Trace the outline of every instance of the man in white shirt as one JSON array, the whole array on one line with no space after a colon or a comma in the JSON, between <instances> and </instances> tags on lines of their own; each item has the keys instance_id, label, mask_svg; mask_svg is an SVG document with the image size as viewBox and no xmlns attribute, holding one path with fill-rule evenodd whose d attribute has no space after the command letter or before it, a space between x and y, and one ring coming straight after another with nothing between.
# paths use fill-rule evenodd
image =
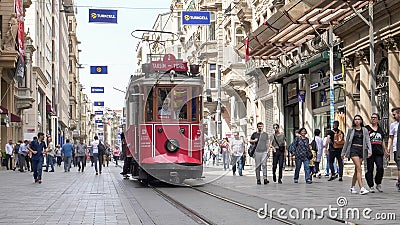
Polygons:
<instances>
[{"instance_id":1,"label":"man in white shirt","mask_svg":"<svg viewBox=\"0 0 400 225\"><path fill-rule=\"evenodd\" d=\"M91 145L91 146L93 153L93 162L95 167L96 175L98 175L98 170L97 166L99 166L99 171L101 175L102 171L102 156L100 155L99 154L98 146L100 142L97 135L94 138L94 140Z\"/></svg>"},{"instance_id":2,"label":"man in white shirt","mask_svg":"<svg viewBox=\"0 0 400 225\"><path fill-rule=\"evenodd\" d=\"M6 156L5 161L6 159L6 168L7 170L12 169L16 170L15 169L14 167L13 169L12 162L12 158L14 146L12 140L8 140L10 141L6 144L5 148Z\"/></svg>"},{"instance_id":3,"label":"man in white shirt","mask_svg":"<svg viewBox=\"0 0 400 225\"><path fill-rule=\"evenodd\" d=\"M400 161L397 160L398 156L397 146L398 136L398 130L400 119L400 107L396 107L391 110L392 114L393 117L395 121L392 123L391 123L390 127L388 143L388 150L393 149L394 159L396 162L398 170L398 182L395 184L399 192L400 190Z\"/></svg>"},{"instance_id":4,"label":"man in white shirt","mask_svg":"<svg viewBox=\"0 0 400 225\"><path fill-rule=\"evenodd\" d=\"M234 176L236 173L236 164L238 168L238 172L240 176L243 176L242 171L242 156L244 152L245 148L245 144L243 140L239 137L239 133L237 132L234 133L234 138L232 139L230 144L232 151L232 160L231 162L233 174Z\"/></svg>"}]
</instances>

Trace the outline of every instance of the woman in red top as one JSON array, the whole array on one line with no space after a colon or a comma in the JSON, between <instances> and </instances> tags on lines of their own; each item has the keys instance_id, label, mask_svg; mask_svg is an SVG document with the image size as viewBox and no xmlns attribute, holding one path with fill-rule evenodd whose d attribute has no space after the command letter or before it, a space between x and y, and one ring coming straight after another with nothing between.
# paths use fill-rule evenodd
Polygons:
<instances>
[{"instance_id":1,"label":"woman in red top","mask_svg":"<svg viewBox=\"0 0 400 225\"><path fill-rule=\"evenodd\" d=\"M223 141L221 145L220 146L222 154L224 169L225 170L229 169L229 155L230 157L229 151L230 153L229 149L230 147L229 143L228 138L225 137L224 139L223 137Z\"/></svg>"}]
</instances>

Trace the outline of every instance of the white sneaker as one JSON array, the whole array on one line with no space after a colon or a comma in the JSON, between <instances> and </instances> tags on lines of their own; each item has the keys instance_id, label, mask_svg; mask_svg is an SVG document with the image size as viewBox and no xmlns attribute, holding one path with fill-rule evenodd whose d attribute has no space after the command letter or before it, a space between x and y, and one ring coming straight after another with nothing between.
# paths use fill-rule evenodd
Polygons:
<instances>
[{"instance_id":1,"label":"white sneaker","mask_svg":"<svg viewBox=\"0 0 400 225\"><path fill-rule=\"evenodd\" d=\"M380 192L383 192L381 184L377 184L379 185L376 185L376 189Z\"/></svg>"},{"instance_id":2,"label":"white sneaker","mask_svg":"<svg viewBox=\"0 0 400 225\"><path fill-rule=\"evenodd\" d=\"M356 194L357 192L356 188L355 187L351 187L350 190L350 191L352 194Z\"/></svg>"},{"instance_id":3,"label":"white sneaker","mask_svg":"<svg viewBox=\"0 0 400 225\"><path fill-rule=\"evenodd\" d=\"M369 191L363 187L360 189L360 195L364 195L368 193L369 193Z\"/></svg>"},{"instance_id":4,"label":"white sneaker","mask_svg":"<svg viewBox=\"0 0 400 225\"><path fill-rule=\"evenodd\" d=\"M369 192L374 193L375 193L375 191L374 187L370 187L369 190Z\"/></svg>"}]
</instances>

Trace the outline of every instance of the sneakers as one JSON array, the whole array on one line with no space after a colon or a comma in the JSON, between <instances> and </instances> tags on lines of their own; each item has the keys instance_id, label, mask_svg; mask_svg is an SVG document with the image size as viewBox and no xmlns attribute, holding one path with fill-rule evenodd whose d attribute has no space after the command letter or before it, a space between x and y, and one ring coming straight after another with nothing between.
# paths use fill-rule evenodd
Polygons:
<instances>
[{"instance_id":1,"label":"sneakers","mask_svg":"<svg viewBox=\"0 0 400 225\"><path fill-rule=\"evenodd\" d=\"M370 193L369 192L369 191L363 187L360 189L360 193L358 194L363 195Z\"/></svg>"},{"instance_id":2,"label":"sneakers","mask_svg":"<svg viewBox=\"0 0 400 225\"><path fill-rule=\"evenodd\" d=\"M264 179L264 184L268 184L270 182L266 179Z\"/></svg>"},{"instance_id":3,"label":"sneakers","mask_svg":"<svg viewBox=\"0 0 400 225\"><path fill-rule=\"evenodd\" d=\"M350 191L352 194L356 194L357 192L356 188L355 187L351 187L350 190Z\"/></svg>"},{"instance_id":4,"label":"sneakers","mask_svg":"<svg viewBox=\"0 0 400 225\"><path fill-rule=\"evenodd\" d=\"M294 180L294 183L298 183L298 180Z\"/></svg>"},{"instance_id":5,"label":"sneakers","mask_svg":"<svg viewBox=\"0 0 400 225\"><path fill-rule=\"evenodd\" d=\"M343 178L341 177L339 177L338 181L342 182L343 180Z\"/></svg>"},{"instance_id":6,"label":"sneakers","mask_svg":"<svg viewBox=\"0 0 400 225\"><path fill-rule=\"evenodd\" d=\"M383 192L382 187L381 183L380 185L379 183L377 186L376 184L376 190L379 192Z\"/></svg>"},{"instance_id":7,"label":"sneakers","mask_svg":"<svg viewBox=\"0 0 400 225\"><path fill-rule=\"evenodd\" d=\"M261 182L258 178L257 183L259 185L261 185Z\"/></svg>"},{"instance_id":8,"label":"sneakers","mask_svg":"<svg viewBox=\"0 0 400 225\"><path fill-rule=\"evenodd\" d=\"M374 187L369 187L369 192L374 193L375 193L375 191Z\"/></svg>"},{"instance_id":9,"label":"sneakers","mask_svg":"<svg viewBox=\"0 0 400 225\"><path fill-rule=\"evenodd\" d=\"M332 175L328 180L328 181L332 181L336 179L337 177L334 175Z\"/></svg>"},{"instance_id":10,"label":"sneakers","mask_svg":"<svg viewBox=\"0 0 400 225\"><path fill-rule=\"evenodd\" d=\"M282 180L280 178L278 181L278 184L282 184Z\"/></svg>"},{"instance_id":11,"label":"sneakers","mask_svg":"<svg viewBox=\"0 0 400 225\"><path fill-rule=\"evenodd\" d=\"M306 184L312 184L312 182L313 181L310 180L306 181Z\"/></svg>"}]
</instances>

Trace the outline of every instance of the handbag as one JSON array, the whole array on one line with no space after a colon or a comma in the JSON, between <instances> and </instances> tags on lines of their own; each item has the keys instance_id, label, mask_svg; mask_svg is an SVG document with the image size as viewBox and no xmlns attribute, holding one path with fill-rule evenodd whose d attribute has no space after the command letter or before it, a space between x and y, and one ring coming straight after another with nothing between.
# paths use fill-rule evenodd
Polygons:
<instances>
[{"instance_id":1,"label":"handbag","mask_svg":"<svg viewBox=\"0 0 400 225\"><path fill-rule=\"evenodd\" d=\"M248 150L248 154L250 157L254 157L254 155L256 148L254 144L251 144Z\"/></svg>"}]
</instances>

